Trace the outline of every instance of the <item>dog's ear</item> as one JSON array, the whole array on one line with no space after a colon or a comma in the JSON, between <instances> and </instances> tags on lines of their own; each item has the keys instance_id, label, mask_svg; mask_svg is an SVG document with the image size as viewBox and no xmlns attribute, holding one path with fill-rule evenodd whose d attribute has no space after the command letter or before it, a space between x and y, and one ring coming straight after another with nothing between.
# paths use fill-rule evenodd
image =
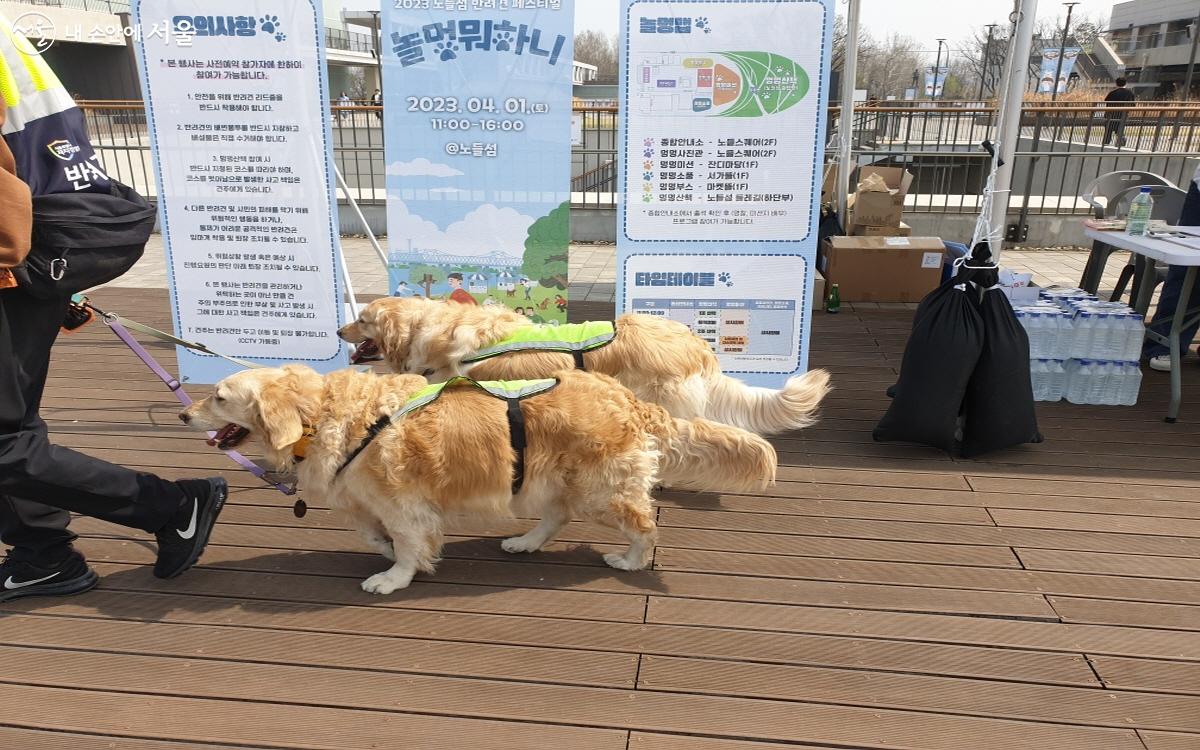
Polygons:
<instances>
[{"instance_id":1,"label":"dog's ear","mask_svg":"<svg viewBox=\"0 0 1200 750\"><path fill-rule=\"evenodd\" d=\"M265 385L259 393L259 415L263 434L267 443L276 450L281 450L297 443L302 439L304 431L302 405L305 397L301 390L303 370L308 369L295 366L286 366L285 375Z\"/></svg>"},{"instance_id":2,"label":"dog's ear","mask_svg":"<svg viewBox=\"0 0 1200 750\"><path fill-rule=\"evenodd\" d=\"M377 341L390 362L406 362L411 344L411 338L414 332L414 322L419 318L400 304L381 308L376 314L375 325L378 332Z\"/></svg>"}]
</instances>

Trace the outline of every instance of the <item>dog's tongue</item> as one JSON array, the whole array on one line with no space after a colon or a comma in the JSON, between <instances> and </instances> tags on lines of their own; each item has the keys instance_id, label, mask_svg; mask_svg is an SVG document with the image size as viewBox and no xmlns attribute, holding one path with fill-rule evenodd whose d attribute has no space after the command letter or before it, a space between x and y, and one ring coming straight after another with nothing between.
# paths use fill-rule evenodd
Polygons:
<instances>
[{"instance_id":1,"label":"dog's tongue","mask_svg":"<svg viewBox=\"0 0 1200 750\"><path fill-rule=\"evenodd\" d=\"M368 339L358 345L355 351L351 357L352 364L360 364L365 362L374 361L381 359L381 355L379 347L374 340Z\"/></svg>"},{"instance_id":2,"label":"dog's tongue","mask_svg":"<svg viewBox=\"0 0 1200 750\"><path fill-rule=\"evenodd\" d=\"M206 441L209 446L220 447L245 430L237 424L230 423L216 432L213 436Z\"/></svg>"}]
</instances>

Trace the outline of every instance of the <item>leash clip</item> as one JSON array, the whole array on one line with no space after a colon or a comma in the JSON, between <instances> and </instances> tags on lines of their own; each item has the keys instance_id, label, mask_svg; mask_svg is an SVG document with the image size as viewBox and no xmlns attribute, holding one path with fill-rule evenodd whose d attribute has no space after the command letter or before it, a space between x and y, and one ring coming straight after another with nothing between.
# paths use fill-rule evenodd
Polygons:
<instances>
[{"instance_id":1,"label":"leash clip","mask_svg":"<svg viewBox=\"0 0 1200 750\"><path fill-rule=\"evenodd\" d=\"M67 259L60 257L51 261L49 271L50 278L56 282L62 280L68 267Z\"/></svg>"}]
</instances>

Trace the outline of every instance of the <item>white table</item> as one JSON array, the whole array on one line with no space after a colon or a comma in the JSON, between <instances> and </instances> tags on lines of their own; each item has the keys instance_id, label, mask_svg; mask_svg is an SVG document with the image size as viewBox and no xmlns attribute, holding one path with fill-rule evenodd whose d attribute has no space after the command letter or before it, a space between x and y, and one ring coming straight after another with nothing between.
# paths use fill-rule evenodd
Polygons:
<instances>
[{"instance_id":1,"label":"white table","mask_svg":"<svg viewBox=\"0 0 1200 750\"><path fill-rule=\"evenodd\" d=\"M1162 239L1131 236L1122 231L1103 231L1087 228L1085 233L1089 238L1136 254L1144 260L1139 288L1134 290L1134 308L1144 312L1147 308L1155 285L1155 264L1159 262L1187 268L1182 290L1173 317L1170 332L1164 336L1148 328L1145 336L1149 339L1169 347L1171 360L1171 399L1166 422L1175 423L1182 398L1180 336L1181 330L1200 319L1200 308L1189 310L1187 306L1200 266L1200 249L1194 249ZM1200 227L1179 227L1184 231L1200 236Z\"/></svg>"}]
</instances>

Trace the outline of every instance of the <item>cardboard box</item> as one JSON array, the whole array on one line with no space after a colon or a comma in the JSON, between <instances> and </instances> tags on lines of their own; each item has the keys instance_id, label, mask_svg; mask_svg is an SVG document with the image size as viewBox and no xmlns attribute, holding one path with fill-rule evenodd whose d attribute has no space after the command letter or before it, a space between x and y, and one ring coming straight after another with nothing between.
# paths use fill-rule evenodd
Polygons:
<instances>
[{"instance_id":1,"label":"cardboard box","mask_svg":"<svg viewBox=\"0 0 1200 750\"><path fill-rule=\"evenodd\" d=\"M819 262L819 267L829 284L837 284L842 302L917 302L940 283L943 264L944 246L939 238L903 237L832 237L826 244Z\"/></svg>"},{"instance_id":2,"label":"cardboard box","mask_svg":"<svg viewBox=\"0 0 1200 750\"><path fill-rule=\"evenodd\" d=\"M865 167L859 170L856 183L861 182L872 174L878 174L888 186L888 192L870 192L856 191L849 205L854 212L856 225L880 227L900 226L905 197L913 181L913 175L903 168L879 167Z\"/></svg>"},{"instance_id":3,"label":"cardboard box","mask_svg":"<svg viewBox=\"0 0 1200 750\"><path fill-rule=\"evenodd\" d=\"M851 234L858 236L901 237L906 237L911 236L912 232L911 227L902 221L896 226L862 226L855 224L853 214L850 218L851 226Z\"/></svg>"},{"instance_id":4,"label":"cardboard box","mask_svg":"<svg viewBox=\"0 0 1200 750\"><path fill-rule=\"evenodd\" d=\"M814 271L813 278L811 309L815 311L823 310L827 292L825 277L818 271Z\"/></svg>"}]
</instances>

